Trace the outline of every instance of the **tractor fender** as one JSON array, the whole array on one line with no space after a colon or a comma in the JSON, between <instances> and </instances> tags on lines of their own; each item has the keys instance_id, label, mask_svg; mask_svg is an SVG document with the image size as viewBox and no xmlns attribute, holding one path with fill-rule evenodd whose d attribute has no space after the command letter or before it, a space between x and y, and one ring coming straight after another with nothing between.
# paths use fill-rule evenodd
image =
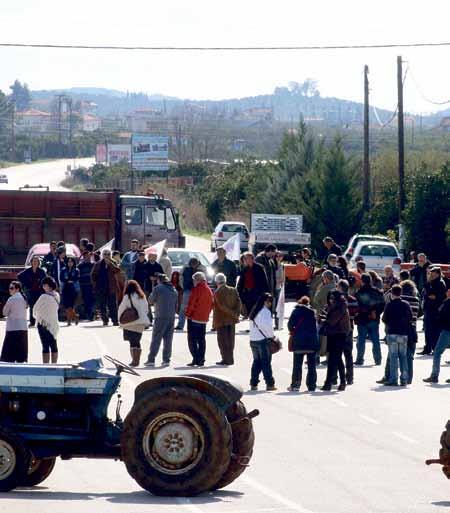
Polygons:
<instances>
[{"instance_id":1,"label":"tractor fender","mask_svg":"<svg viewBox=\"0 0 450 513\"><path fill-rule=\"evenodd\" d=\"M163 388L170 388L174 386L185 386L199 391L211 397L219 407L225 411L231 405L240 400L244 392L239 385L234 384L228 380L214 376L195 374L193 375L188 375L168 377L156 378L145 381L138 386L135 391L135 404L147 396L151 402L151 395L153 391Z\"/></svg>"}]
</instances>

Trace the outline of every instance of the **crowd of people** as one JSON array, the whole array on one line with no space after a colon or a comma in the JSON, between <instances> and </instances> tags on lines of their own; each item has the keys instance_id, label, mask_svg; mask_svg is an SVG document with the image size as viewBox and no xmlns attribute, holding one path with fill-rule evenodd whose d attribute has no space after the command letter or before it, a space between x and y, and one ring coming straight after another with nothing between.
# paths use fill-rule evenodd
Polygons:
<instances>
[{"instance_id":1,"label":"crowd of people","mask_svg":"<svg viewBox=\"0 0 450 513\"><path fill-rule=\"evenodd\" d=\"M132 366L140 366L143 332L152 326L151 342L145 366L154 367L162 344L162 366L170 366L174 330L183 330L187 320L187 342L192 359L187 366L204 367L206 352L206 328L212 313L212 329L216 334L221 357L218 366L234 365L235 327L241 319L248 319L250 346L253 358L250 374L250 388L257 391L261 375L268 391L276 390L272 359L276 331L283 327L278 307L286 280L285 256L271 243L258 256L246 251L238 264L229 259L224 248L218 248L212 267L215 272L215 288L208 285L204 268L197 258L191 258L179 273L173 273L171 261L165 249L159 256L155 248L142 248L138 240L132 240L130 249L121 257L120 252L105 248L100 252L85 238L80 243L80 259L67 255L64 241L50 243L50 252L42 259L33 256L31 263L9 286L10 297L2 311L7 318L6 333L0 359L9 362L26 362L28 358L28 327L37 326L42 346L42 362L57 363L59 319L64 318L68 326L81 320L92 321L99 317L106 327L110 322L123 330L123 338L129 345ZM440 267L431 264L423 253L418 254L411 271L402 270L397 277L391 266L386 266L382 277L372 270L367 271L364 260L358 261L355 269L350 269L341 249L330 236L323 240L323 263L314 262L310 248L305 248L295 256L298 275L295 292L297 302L288 320L289 341L288 348L293 354L292 377L289 390L296 393L301 387L303 362L307 365L306 387L310 392L317 388L317 365L325 364L327 368L322 390L331 390L336 384L341 392L354 382L354 367L364 365L367 341L371 341L373 362L377 367L382 365L380 326L383 322L388 353L379 385L406 386L413 382L413 364L417 341L417 319L423 315L425 345L419 355L434 355L431 375L423 380L428 383L438 383L441 355L450 345L450 305ZM356 356L354 360L353 335L356 327ZM29 325L26 317L29 308Z\"/></svg>"}]
</instances>

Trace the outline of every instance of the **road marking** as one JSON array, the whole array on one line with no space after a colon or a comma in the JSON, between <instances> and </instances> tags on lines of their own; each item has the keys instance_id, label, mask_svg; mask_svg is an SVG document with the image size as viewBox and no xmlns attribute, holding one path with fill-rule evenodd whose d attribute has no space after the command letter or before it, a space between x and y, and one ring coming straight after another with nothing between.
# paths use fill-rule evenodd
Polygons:
<instances>
[{"instance_id":1,"label":"road marking","mask_svg":"<svg viewBox=\"0 0 450 513\"><path fill-rule=\"evenodd\" d=\"M368 422L374 424L379 425L380 423L379 421L375 419L370 417L363 414L359 414L359 417Z\"/></svg>"},{"instance_id":2,"label":"road marking","mask_svg":"<svg viewBox=\"0 0 450 513\"><path fill-rule=\"evenodd\" d=\"M313 513L312 510L306 509L300 504L289 499L275 491L269 488L248 476L244 475L240 477L240 480L245 482L251 487L262 493L272 499L297 512L302 513Z\"/></svg>"},{"instance_id":3,"label":"road marking","mask_svg":"<svg viewBox=\"0 0 450 513\"><path fill-rule=\"evenodd\" d=\"M349 405L343 401L339 399L332 397L327 398L332 402L342 407L348 407Z\"/></svg>"},{"instance_id":4,"label":"road marking","mask_svg":"<svg viewBox=\"0 0 450 513\"><path fill-rule=\"evenodd\" d=\"M176 500L179 504L192 513L203 513L201 509L197 506L193 504L192 505L191 499L182 497L180 497L176 499Z\"/></svg>"},{"instance_id":5,"label":"road marking","mask_svg":"<svg viewBox=\"0 0 450 513\"><path fill-rule=\"evenodd\" d=\"M399 432L393 432L394 435L403 440L409 443L414 444L418 444L418 441L415 440Z\"/></svg>"}]
</instances>

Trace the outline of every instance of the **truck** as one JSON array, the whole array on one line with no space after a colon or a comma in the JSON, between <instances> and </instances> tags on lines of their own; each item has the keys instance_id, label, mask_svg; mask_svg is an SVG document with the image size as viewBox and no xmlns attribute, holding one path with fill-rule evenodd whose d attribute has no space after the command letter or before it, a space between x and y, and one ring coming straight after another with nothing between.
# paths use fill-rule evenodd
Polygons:
<instances>
[{"instance_id":1,"label":"truck","mask_svg":"<svg viewBox=\"0 0 450 513\"><path fill-rule=\"evenodd\" d=\"M114 248L124 252L128 249L132 239L137 239L143 244L151 245L165 239L170 247L185 247L185 239L180 228L178 213L170 200L150 191L145 195L137 195L125 194L118 190L81 192L63 191L49 191L47 187L28 187L17 190L0 190L0 297L5 291L5 287L23 268L29 248L35 244L63 240L67 242L77 243L82 238L88 238L98 248L114 239Z\"/></svg>"},{"instance_id":2,"label":"truck","mask_svg":"<svg viewBox=\"0 0 450 513\"><path fill-rule=\"evenodd\" d=\"M303 215L297 215L261 214L251 213L251 225L249 243L249 250L255 254L263 250L267 244L275 244L279 250L289 256L300 250L302 246L307 245L311 243L311 235L308 233L303 233Z\"/></svg>"}]
</instances>

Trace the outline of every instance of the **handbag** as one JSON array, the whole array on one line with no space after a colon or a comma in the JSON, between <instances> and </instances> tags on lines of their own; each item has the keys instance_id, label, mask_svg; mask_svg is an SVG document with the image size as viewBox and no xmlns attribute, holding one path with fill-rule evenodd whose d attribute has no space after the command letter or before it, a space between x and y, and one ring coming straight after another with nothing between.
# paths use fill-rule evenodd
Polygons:
<instances>
[{"instance_id":1,"label":"handbag","mask_svg":"<svg viewBox=\"0 0 450 513\"><path fill-rule=\"evenodd\" d=\"M296 326L295 327L293 332L291 333L290 334L288 340L288 350L289 352L293 352L294 340L293 340L296 333L299 328L304 320L304 318L300 318L300 319Z\"/></svg>"},{"instance_id":2,"label":"handbag","mask_svg":"<svg viewBox=\"0 0 450 513\"><path fill-rule=\"evenodd\" d=\"M119 320L121 324L125 325L135 321L139 319L139 315L137 311L132 302L131 295L128 295L130 301L131 307L127 307L122 313Z\"/></svg>"},{"instance_id":3,"label":"handbag","mask_svg":"<svg viewBox=\"0 0 450 513\"><path fill-rule=\"evenodd\" d=\"M258 330L263 336L266 340L267 338L269 342L269 350L271 354L274 354L278 352L282 349L282 344L281 340L277 337L268 338L262 331L253 319L252 323L253 322Z\"/></svg>"}]
</instances>

